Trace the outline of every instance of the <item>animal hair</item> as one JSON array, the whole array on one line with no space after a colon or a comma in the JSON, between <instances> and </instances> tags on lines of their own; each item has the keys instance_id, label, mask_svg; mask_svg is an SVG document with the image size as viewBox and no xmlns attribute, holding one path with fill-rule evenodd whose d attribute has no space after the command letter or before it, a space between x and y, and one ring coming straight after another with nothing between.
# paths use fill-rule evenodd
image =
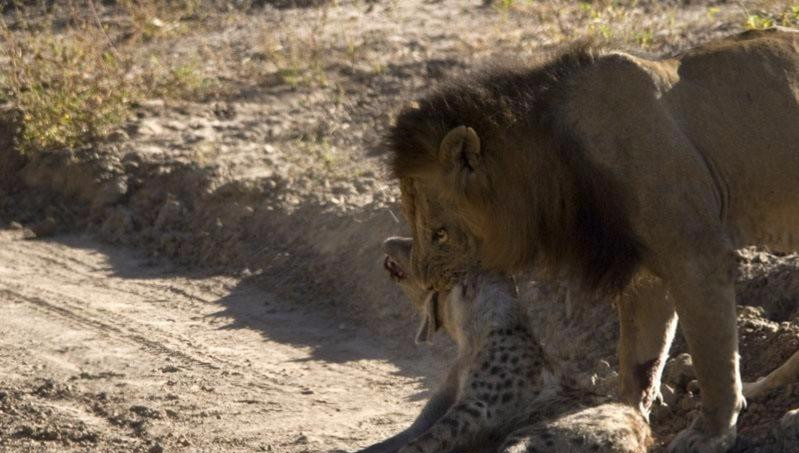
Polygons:
<instances>
[{"instance_id":1,"label":"animal hair","mask_svg":"<svg viewBox=\"0 0 799 453\"><path fill-rule=\"evenodd\" d=\"M493 270L516 271L538 267L553 277L571 279L579 287L602 294L616 294L626 287L639 267L645 250L633 232L629 221L630 201L612 178L587 159L582 144L565 123L563 111L570 81L574 75L593 64L600 52L589 43L582 42L537 66L501 65L489 67L470 75L453 78L401 112L385 138L391 172L407 188L409 181L425 181L425 187L435 187L436 192L482 242L481 257L485 266ZM449 131L463 124L475 130L481 141L480 155L486 172L485 187L466 187L459 193L441 181L439 144ZM407 211L414 195L403 191L403 205Z\"/></svg>"}]
</instances>

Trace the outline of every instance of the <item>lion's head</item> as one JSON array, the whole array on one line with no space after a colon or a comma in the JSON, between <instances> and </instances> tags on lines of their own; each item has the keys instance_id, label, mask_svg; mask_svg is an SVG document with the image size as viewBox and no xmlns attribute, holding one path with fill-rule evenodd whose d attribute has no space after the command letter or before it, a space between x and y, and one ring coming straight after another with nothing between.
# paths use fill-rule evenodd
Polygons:
<instances>
[{"instance_id":1,"label":"lion's head","mask_svg":"<svg viewBox=\"0 0 799 453\"><path fill-rule=\"evenodd\" d=\"M451 286L467 265L478 260L485 269L509 273L536 267L555 277L570 278L590 290L614 292L625 287L640 262L641 249L629 226L625 200L612 180L585 159L580 144L559 121L560 79L592 61L593 53L579 48L539 68L494 70L471 78L453 81L400 113L388 137L393 173L400 183L404 213L412 228L414 241L411 265L424 284L439 290Z\"/></svg>"},{"instance_id":2,"label":"lion's head","mask_svg":"<svg viewBox=\"0 0 799 453\"><path fill-rule=\"evenodd\" d=\"M417 280L424 287L441 291L452 287L460 278L465 270L479 261L478 256L479 245L478 238L464 227L461 220L454 210L447 208L448 202L441 198L434 187L428 187L421 181L407 180L401 184L403 210L412 227L414 245L412 250L411 269Z\"/></svg>"}]
</instances>

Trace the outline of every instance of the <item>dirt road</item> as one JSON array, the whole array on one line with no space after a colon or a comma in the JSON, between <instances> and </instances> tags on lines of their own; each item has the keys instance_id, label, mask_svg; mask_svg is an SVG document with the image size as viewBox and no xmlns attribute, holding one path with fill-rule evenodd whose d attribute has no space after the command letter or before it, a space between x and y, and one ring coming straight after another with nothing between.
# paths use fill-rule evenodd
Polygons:
<instances>
[{"instance_id":1,"label":"dirt road","mask_svg":"<svg viewBox=\"0 0 799 453\"><path fill-rule=\"evenodd\" d=\"M128 250L104 246L82 236L66 236L47 241L26 241L20 231L0 231L0 451L71 452L83 451L210 452L264 451L289 452L352 450L405 427L423 401L437 367L429 354L409 350L387 358L385 346L314 301L302 306L277 300L254 284L231 278L190 273Z\"/></svg>"}]
</instances>

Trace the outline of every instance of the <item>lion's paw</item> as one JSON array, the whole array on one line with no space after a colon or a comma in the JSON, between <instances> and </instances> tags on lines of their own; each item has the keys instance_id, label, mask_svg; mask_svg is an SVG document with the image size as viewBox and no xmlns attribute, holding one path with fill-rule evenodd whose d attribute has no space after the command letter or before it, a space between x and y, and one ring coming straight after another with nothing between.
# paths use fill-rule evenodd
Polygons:
<instances>
[{"instance_id":1,"label":"lion's paw","mask_svg":"<svg viewBox=\"0 0 799 453\"><path fill-rule=\"evenodd\" d=\"M736 434L733 428L729 433L719 436L710 436L693 427L691 427L682 431L673 439L668 448L668 453L725 453L732 447L735 442Z\"/></svg>"}]
</instances>

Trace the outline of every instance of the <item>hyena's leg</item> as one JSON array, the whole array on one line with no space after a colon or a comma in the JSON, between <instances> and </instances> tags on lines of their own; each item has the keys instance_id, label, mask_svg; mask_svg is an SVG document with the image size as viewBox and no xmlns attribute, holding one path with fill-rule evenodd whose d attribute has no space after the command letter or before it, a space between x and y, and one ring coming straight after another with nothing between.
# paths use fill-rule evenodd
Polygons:
<instances>
[{"instance_id":1,"label":"hyena's leg","mask_svg":"<svg viewBox=\"0 0 799 453\"><path fill-rule=\"evenodd\" d=\"M791 383L799 382L799 351L797 351L782 365L764 377L753 383L743 383L743 394L747 399L752 398L754 399L772 390Z\"/></svg>"},{"instance_id":2,"label":"hyena's leg","mask_svg":"<svg viewBox=\"0 0 799 453\"><path fill-rule=\"evenodd\" d=\"M433 395L424 407L420 414L410 427L390 438L359 451L358 453L395 453L401 448L426 431L438 420L448 412L453 405L457 395L458 383L458 379L457 369L453 368L442 387Z\"/></svg>"},{"instance_id":3,"label":"hyena's leg","mask_svg":"<svg viewBox=\"0 0 799 453\"><path fill-rule=\"evenodd\" d=\"M437 453L449 451L456 447L468 445L476 440L479 435L490 430L490 410L485 402L477 400L466 400L455 405L439 420L425 432L399 451L399 453Z\"/></svg>"},{"instance_id":4,"label":"hyena's leg","mask_svg":"<svg viewBox=\"0 0 799 453\"><path fill-rule=\"evenodd\" d=\"M639 409L644 417L648 418L653 403L660 393L660 380L676 327L676 315L673 303L667 292L665 284L661 281L652 277L638 284L619 299L617 303L620 325L620 335L618 351L620 364L620 395L623 402Z\"/></svg>"},{"instance_id":5,"label":"hyena's leg","mask_svg":"<svg viewBox=\"0 0 799 453\"><path fill-rule=\"evenodd\" d=\"M606 404L584 409L516 431L509 436L504 444L498 451L502 453L591 453L595 452L614 453L645 453L651 444L651 432L646 421L636 409L623 404Z\"/></svg>"}]
</instances>

